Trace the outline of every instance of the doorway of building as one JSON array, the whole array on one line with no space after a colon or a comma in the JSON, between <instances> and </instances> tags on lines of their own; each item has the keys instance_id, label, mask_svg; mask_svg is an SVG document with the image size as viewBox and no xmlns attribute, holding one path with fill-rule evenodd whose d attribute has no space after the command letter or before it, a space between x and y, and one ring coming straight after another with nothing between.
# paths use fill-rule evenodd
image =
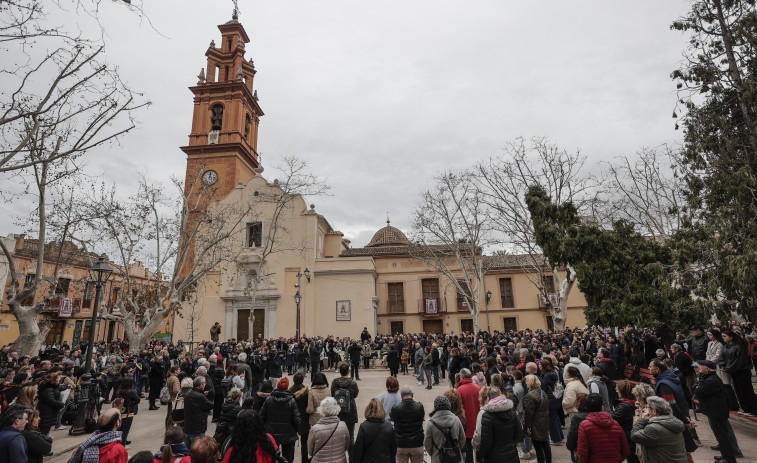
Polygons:
<instances>
[{"instance_id":1,"label":"doorway of building","mask_svg":"<svg viewBox=\"0 0 757 463\"><path fill-rule=\"evenodd\" d=\"M116 322L114 321L110 321L108 325L107 341L108 343L112 342L115 336L116 326Z\"/></svg>"},{"instance_id":2,"label":"doorway of building","mask_svg":"<svg viewBox=\"0 0 757 463\"><path fill-rule=\"evenodd\" d=\"M250 309L238 309L237 330L237 340L245 340L249 338L257 338L258 335L265 336L264 332L265 322L265 309L256 309L254 313L255 318L253 324L253 332L251 337L249 333L249 326L248 321L250 313Z\"/></svg>"},{"instance_id":3,"label":"doorway of building","mask_svg":"<svg viewBox=\"0 0 757 463\"><path fill-rule=\"evenodd\" d=\"M443 321L439 319L432 319L430 320L423 320L423 331L426 333L435 333L439 334L443 332Z\"/></svg>"},{"instance_id":4,"label":"doorway of building","mask_svg":"<svg viewBox=\"0 0 757 463\"><path fill-rule=\"evenodd\" d=\"M51 320L51 328L46 337L45 344L60 344L62 340L63 332L66 322L63 320Z\"/></svg>"}]
</instances>

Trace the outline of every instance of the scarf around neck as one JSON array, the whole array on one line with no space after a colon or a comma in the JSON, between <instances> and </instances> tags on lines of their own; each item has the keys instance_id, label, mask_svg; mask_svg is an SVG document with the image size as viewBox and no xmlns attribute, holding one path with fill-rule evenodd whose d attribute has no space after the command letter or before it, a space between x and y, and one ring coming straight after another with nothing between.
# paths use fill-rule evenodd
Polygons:
<instances>
[{"instance_id":1,"label":"scarf around neck","mask_svg":"<svg viewBox=\"0 0 757 463\"><path fill-rule=\"evenodd\" d=\"M101 447L114 442L121 441L122 431L111 431L103 432L95 431L83 444L82 443L67 463L99 463L99 452Z\"/></svg>"}]
</instances>

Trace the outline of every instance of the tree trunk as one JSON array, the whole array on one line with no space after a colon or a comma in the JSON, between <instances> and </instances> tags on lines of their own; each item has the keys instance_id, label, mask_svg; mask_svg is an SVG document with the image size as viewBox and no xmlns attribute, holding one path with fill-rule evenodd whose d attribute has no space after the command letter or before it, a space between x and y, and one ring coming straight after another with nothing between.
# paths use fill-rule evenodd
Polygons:
<instances>
[{"instance_id":1,"label":"tree trunk","mask_svg":"<svg viewBox=\"0 0 757 463\"><path fill-rule=\"evenodd\" d=\"M32 308L18 306L12 311L17 320L19 328L19 336L11 346L11 350L15 350L19 353L19 357L26 355L33 357L39 354L39 351L51 327L49 323L45 323L41 326L37 319L38 315L36 311Z\"/></svg>"}]
</instances>

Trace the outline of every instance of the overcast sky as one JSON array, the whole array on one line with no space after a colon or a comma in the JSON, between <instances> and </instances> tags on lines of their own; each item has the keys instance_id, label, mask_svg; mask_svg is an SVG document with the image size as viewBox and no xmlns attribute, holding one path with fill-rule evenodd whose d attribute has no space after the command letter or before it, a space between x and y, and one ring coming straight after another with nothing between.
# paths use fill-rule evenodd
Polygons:
<instances>
[{"instance_id":1,"label":"overcast sky","mask_svg":"<svg viewBox=\"0 0 757 463\"><path fill-rule=\"evenodd\" d=\"M546 136L570 151L580 149L593 165L620 155L631 155L641 148L679 141L682 133L674 131L675 84L668 75L679 65L687 39L668 26L688 10L687 0L643 0L632 2L584 1L511 1L385 0L381 1L327 0L240 1L240 19L251 39L246 56L254 60L257 71L255 84L265 116L261 119L258 148L263 155L264 176L272 180L272 167L283 153L305 158L317 174L329 180L333 196L307 200L356 246L364 246L389 214L393 224L409 234L410 211L434 175L445 169L463 168L480 159L501 154L504 144L516 137ZM183 176L187 159L178 147L187 144L192 115L192 93L186 88L195 84L211 39L220 44L218 26L231 18L232 0L147 0L146 11L155 29L119 8L107 4L101 20L107 29L106 48L109 61L119 66L122 78L154 104L139 115L140 127L123 138L120 145L88 154L87 169L94 174L102 172L126 194L134 191L139 171L167 184L171 175ZM20 231L7 220L2 220L2 233ZM6 215L18 212L12 205L4 205Z\"/></svg>"}]
</instances>

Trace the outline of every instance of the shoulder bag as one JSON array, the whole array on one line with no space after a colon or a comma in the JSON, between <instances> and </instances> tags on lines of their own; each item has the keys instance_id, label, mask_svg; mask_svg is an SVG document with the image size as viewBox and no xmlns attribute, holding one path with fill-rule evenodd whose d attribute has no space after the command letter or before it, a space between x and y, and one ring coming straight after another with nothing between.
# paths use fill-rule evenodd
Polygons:
<instances>
[{"instance_id":1,"label":"shoulder bag","mask_svg":"<svg viewBox=\"0 0 757 463\"><path fill-rule=\"evenodd\" d=\"M312 456L308 457L307 463L311 463L316 454L326 445L334 434L339 425L339 423L338 422L325 442L317 449L315 451Z\"/></svg>"}]
</instances>

